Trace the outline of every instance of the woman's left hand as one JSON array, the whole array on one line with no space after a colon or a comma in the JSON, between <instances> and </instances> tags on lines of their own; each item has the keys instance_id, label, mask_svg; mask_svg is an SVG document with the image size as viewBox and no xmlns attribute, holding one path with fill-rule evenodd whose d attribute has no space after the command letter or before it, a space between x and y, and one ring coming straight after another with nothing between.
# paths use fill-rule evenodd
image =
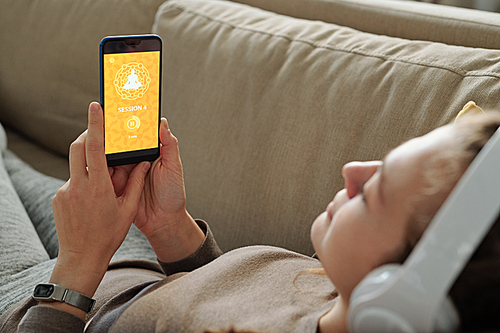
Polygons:
<instances>
[{"instance_id":1,"label":"woman's left hand","mask_svg":"<svg viewBox=\"0 0 500 333\"><path fill-rule=\"evenodd\" d=\"M71 145L69 159L71 178L59 190L53 200L53 209L59 244L59 255L50 282L92 297L106 271L110 260L125 238L130 227L136 216L146 174L151 164L147 162L140 163L133 169L123 190L116 194L108 169L104 152L103 119L102 107L94 101L89 108L88 130L79 136ZM45 303L44 305L55 306L84 318L83 311L63 303Z\"/></svg>"}]
</instances>

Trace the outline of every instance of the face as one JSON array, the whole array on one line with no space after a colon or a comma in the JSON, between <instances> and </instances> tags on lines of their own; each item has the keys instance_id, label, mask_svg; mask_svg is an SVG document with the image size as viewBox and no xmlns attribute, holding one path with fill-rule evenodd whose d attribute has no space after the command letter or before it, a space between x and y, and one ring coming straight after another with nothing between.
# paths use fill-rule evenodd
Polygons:
<instances>
[{"instance_id":1,"label":"face","mask_svg":"<svg viewBox=\"0 0 500 333\"><path fill-rule=\"evenodd\" d=\"M426 135L409 141L395 149L381 162L354 162L346 164L342 171L345 181L345 188L337 193L324 212L313 223L311 234L313 245L327 274L341 295L347 300L355 286L373 269L385 263L395 260L402 252L406 245L406 233L414 208L415 198L420 197L428 185L422 171L428 161L454 147L454 133L452 125L448 125L440 128ZM418 205L440 206L444 198L436 205L436 198L429 197L426 201L421 201Z\"/></svg>"}]
</instances>

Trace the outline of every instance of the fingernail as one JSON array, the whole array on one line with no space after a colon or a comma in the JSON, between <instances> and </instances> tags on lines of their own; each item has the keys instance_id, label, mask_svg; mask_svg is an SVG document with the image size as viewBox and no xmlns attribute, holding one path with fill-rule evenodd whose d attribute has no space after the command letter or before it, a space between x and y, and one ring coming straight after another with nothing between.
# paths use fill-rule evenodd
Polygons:
<instances>
[{"instance_id":1,"label":"fingernail","mask_svg":"<svg viewBox=\"0 0 500 333\"><path fill-rule=\"evenodd\" d=\"M99 106L97 103L91 103L90 108L90 112L98 112Z\"/></svg>"},{"instance_id":2,"label":"fingernail","mask_svg":"<svg viewBox=\"0 0 500 333\"><path fill-rule=\"evenodd\" d=\"M143 165L143 169L146 173L149 169L151 164L148 162L144 162Z\"/></svg>"}]
</instances>

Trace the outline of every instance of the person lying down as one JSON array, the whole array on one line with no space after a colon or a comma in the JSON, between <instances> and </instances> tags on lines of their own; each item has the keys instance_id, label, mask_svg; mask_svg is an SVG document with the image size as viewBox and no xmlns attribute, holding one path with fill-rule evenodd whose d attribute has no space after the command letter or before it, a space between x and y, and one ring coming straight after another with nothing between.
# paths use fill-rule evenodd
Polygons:
<instances>
[{"instance_id":1,"label":"person lying down","mask_svg":"<svg viewBox=\"0 0 500 333\"><path fill-rule=\"evenodd\" d=\"M8 236L0 238L1 261L7 263L0 279L6 291L0 303L5 311L0 321L2 332L134 332L347 332L346 318L353 289L372 270L386 263L402 263L418 241L423 232L458 180L484 144L500 126L500 113L466 114L455 123L443 126L425 135L406 142L390 152L382 161L350 162L342 168L345 185L312 224L311 239L319 259L271 246L252 246L221 253L206 221L193 219L187 211L182 168L177 140L171 133L166 118L161 121L161 157L153 163L144 162L137 165L108 168L104 154L102 108L95 102L90 105L88 128L71 146L69 158L71 178L56 191L55 180L38 174L5 150L0 164L7 170L0 177L9 177L16 191L0 190L0 196L19 196L37 229L40 239L17 244L7 243ZM497 221L452 288L450 294L461 316L463 329L498 326L500 231L500 225ZM36 284L49 282L75 292L83 300L96 299L93 309L85 302L78 305L55 301L36 301L30 297ZM48 259L26 260L36 256L28 245L37 242L45 246ZM53 203L53 213L34 220L34 208L49 210ZM26 183L36 184L38 196L30 196ZM51 292L42 286L37 292Z\"/></svg>"}]
</instances>

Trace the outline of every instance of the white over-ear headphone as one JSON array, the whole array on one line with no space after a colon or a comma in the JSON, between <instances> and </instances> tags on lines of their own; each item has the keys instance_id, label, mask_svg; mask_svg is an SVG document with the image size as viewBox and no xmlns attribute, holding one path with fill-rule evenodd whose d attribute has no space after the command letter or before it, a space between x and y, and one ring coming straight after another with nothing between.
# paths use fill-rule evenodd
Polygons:
<instances>
[{"instance_id":1,"label":"white over-ear headphone","mask_svg":"<svg viewBox=\"0 0 500 333\"><path fill-rule=\"evenodd\" d=\"M405 262L401 265L392 264L383 266L371 272L360 282L351 295L348 317L349 332L453 332L460 326L458 314L447 294L460 273L493 224L500 210L500 130L497 130L473 161L450 194Z\"/></svg>"}]
</instances>

